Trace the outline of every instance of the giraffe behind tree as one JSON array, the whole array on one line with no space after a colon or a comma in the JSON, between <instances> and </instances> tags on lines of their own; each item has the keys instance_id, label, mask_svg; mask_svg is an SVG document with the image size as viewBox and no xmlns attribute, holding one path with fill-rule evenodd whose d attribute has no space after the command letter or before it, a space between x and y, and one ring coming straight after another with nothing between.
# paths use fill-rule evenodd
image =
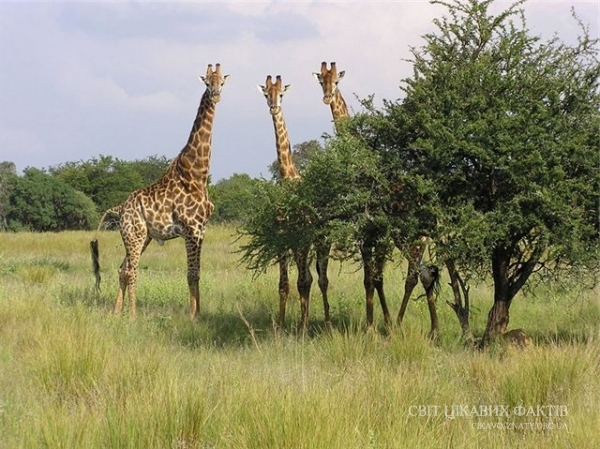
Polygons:
<instances>
[{"instance_id":1,"label":"giraffe behind tree","mask_svg":"<svg viewBox=\"0 0 600 449\"><path fill-rule=\"evenodd\" d=\"M377 235L372 236L365 236L360 246L364 275L364 283L366 298L367 326L373 325L373 303L375 290L377 292L383 312L386 325L390 326L392 323L384 292L383 281L384 270L389 244L380 240ZM439 285L439 271L432 267L420 266L423 258L426 246L426 240L422 236L410 249L407 256L408 267L404 294L397 320L397 325L401 324L412 292L420 280L425 289L431 321L431 336L436 338L438 331L438 322L434 295ZM343 121L349 117L349 112L338 85L340 81L345 75L345 71L338 72L335 62L331 62L329 70L326 62L322 62L320 72L312 73L322 87L324 103L330 105L335 127L338 134L342 131ZM395 242L397 248L401 250L402 246L399 242Z\"/></svg>"},{"instance_id":2,"label":"giraffe behind tree","mask_svg":"<svg viewBox=\"0 0 600 449\"><path fill-rule=\"evenodd\" d=\"M281 76L277 76L274 84L272 80L272 76L268 75L264 86L259 85L259 91L265 96L273 122L275 134L279 176L281 180L289 179L293 180L300 179L300 175L294 163L289 136L284 119L281 103L284 95L291 86L283 84ZM297 286L300 298L302 327L305 331L308 326L308 312L310 292L312 281L308 260L309 252L309 246L296 251L293 255L298 271ZM289 254L281 254L278 262L280 274L279 283L279 313L278 324L281 329L285 326L286 305L289 292L289 278L288 274L289 260ZM328 321L328 303L326 309L326 321Z\"/></svg>"},{"instance_id":3,"label":"giraffe behind tree","mask_svg":"<svg viewBox=\"0 0 600 449\"><path fill-rule=\"evenodd\" d=\"M367 325L371 326L373 322L373 303L375 290L377 291L386 324L391 326L391 318L385 297L383 286L383 272L388 248L377 239L373 239L366 237L360 245L364 277L363 282L365 290L366 302ZM329 69L326 62L322 62L320 72L312 72L315 78L321 86L323 94L323 103L330 106L336 131L339 135L342 131L343 122L350 117L347 105L339 88L339 83L345 75L345 71L338 71L335 62L331 62ZM328 247L326 252L322 251L322 255L318 258L321 265L327 258L330 248ZM321 270L325 272L324 276L326 277L326 270Z\"/></svg>"},{"instance_id":4,"label":"giraffe behind tree","mask_svg":"<svg viewBox=\"0 0 600 449\"><path fill-rule=\"evenodd\" d=\"M207 187L212 140L213 123L216 104L220 101L221 90L228 76L222 76L220 64L216 64L215 69L209 63L205 77L200 77L206 86L187 143L170 165L161 179L148 187L133 191L120 206L120 231L126 254L119 270L119 288L115 305L115 313L121 312L126 291L128 292L131 314L136 315L136 285L138 274L140 257L153 238L161 245L165 240L181 237L185 240L187 256L187 279L190 295L191 318L197 317L199 306L199 283L201 250L207 222L213 211L214 207L209 198Z\"/></svg>"}]
</instances>

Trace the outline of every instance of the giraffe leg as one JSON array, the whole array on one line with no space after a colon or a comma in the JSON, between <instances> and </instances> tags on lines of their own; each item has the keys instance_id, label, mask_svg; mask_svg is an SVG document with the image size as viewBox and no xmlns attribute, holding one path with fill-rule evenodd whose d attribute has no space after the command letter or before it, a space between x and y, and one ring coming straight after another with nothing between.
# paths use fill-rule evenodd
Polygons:
<instances>
[{"instance_id":1,"label":"giraffe leg","mask_svg":"<svg viewBox=\"0 0 600 449\"><path fill-rule=\"evenodd\" d=\"M436 308L435 300L435 296L432 290L427 292L427 300L430 317L431 324L430 337L433 340L437 340L439 335L439 325Z\"/></svg>"},{"instance_id":2,"label":"giraffe leg","mask_svg":"<svg viewBox=\"0 0 600 449\"><path fill-rule=\"evenodd\" d=\"M115 306L115 313L121 313L123 306L123 302L126 290L127 291L130 304L130 315L136 316L136 287L139 268L139 262L141 255L145 250L151 241L151 237L146 237L143 241L143 245L131 245L126 251L126 255L119 271L119 289Z\"/></svg>"},{"instance_id":3,"label":"giraffe leg","mask_svg":"<svg viewBox=\"0 0 600 449\"><path fill-rule=\"evenodd\" d=\"M327 245L317 249L317 260L316 269L318 276L318 283L322 296L324 312L325 326L331 328L330 308L328 300L328 290L329 280L327 275L329 259L330 245Z\"/></svg>"},{"instance_id":4,"label":"giraffe leg","mask_svg":"<svg viewBox=\"0 0 600 449\"><path fill-rule=\"evenodd\" d=\"M298 272L297 288L299 293L301 305L301 321L302 329L304 332L308 330L310 291L313 279L308 264L308 256L309 248L301 249L300 253L296 255L296 261Z\"/></svg>"},{"instance_id":5,"label":"giraffe leg","mask_svg":"<svg viewBox=\"0 0 600 449\"><path fill-rule=\"evenodd\" d=\"M383 282L383 275L377 275L373 280L373 284L374 288L377 292L382 310L384 317L384 321L387 327L391 327L392 323L391 316L387 304L384 291Z\"/></svg>"},{"instance_id":6,"label":"giraffe leg","mask_svg":"<svg viewBox=\"0 0 600 449\"><path fill-rule=\"evenodd\" d=\"M385 296L383 283L384 279L384 269L385 265L387 248L385 246L376 247L376 259L373 268L373 283L374 287L377 292L384 317L385 326L391 327L392 325L391 315L390 315Z\"/></svg>"},{"instance_id":7,"label":"giraffe leg","mask_svg":"<svg viewBox=\"0 0 600 449\"><path fill-rule=\"evenodd\" d=\"M433 340L437 340L439 335L439 325L436 308L436 296L439 284L439 271L437 267L433 266L423 266L419 274L419 278L425 290L426 294L431 323L430 338Z\"/></svg>"},{"instance_id":8,"label":"giraffe leg","mask_svg":"<svg viewBox=\"0 0 600 449\"><path fill-rule=\"evenodd\" d=\"M200 265L202 244L203 240L201 238L189 237L186 240L187 266L187 280L190 296L190 315L192 320L197 318L199 311L199 306L200 296L199 291Z\"/></svg>"},{"instance_id":9,"label":"giraffe leg","mask_svg":"<svg viewBox=\"0 0 600 449\"><path fill-rule=\"evenodd\" d=\"M407 308L408 302L414 289L418 283L418 274L415 267L411 266L411 262L409 262L409 267L407 271L407 275L404 289L404 293L400 309L397 318L397 325L401 326L405 313Z\"/></svg>"},{"instance_id":10,"label":"giraffe leg","mask_svg":"<svg viewBox=\"0 0 600 449\"><path fill-rule=\"evenodd\" d=\"M400 326L404 317L409 300L414 289L418 283L419 279L419 275L417 263L421 261L423 255L424 249L421 245L414 245L409 252L407 275L405 283L404 295L403 298L397 319L398 326Z\"/></svg>"},{"instance_id":11,"label":"giraffe leg","mask_svg":"<svg viewBox=\"0 0 600 449\"><path fill-rule=\"evenodd\" d=\"M278 289L279 293L279 315L277 325L279 329L285 329L286 311L286 305L290 287L289 282L288 268L289 264L289 258L287 255L283 255L279 261L279 285Z\"/></svg>"},{"instance_id":12,"label":"giraffe leg","mask_svg":"<svg viewBox=\"0 0 600 449\"><path fill-rule=\"evenodd\" d=\"M120 267L118 272L119 282L119 287L115 304L114 311L115 314L120 314L122 311L125 293L127 289L128 281L128 272L129 260L127 255L123 261Z\"/></svg>"},{"instance_id":13,"label":"giraffe leg","mask_svg":"<svg viewBox=\"0 0 600 449\"><path fill-rule=\"evenodd\" d=\"M364 271L363 283L365 291L366 301L366 310L367 328L371 328L373 324L373 305L374 291L375 289L373 279L372 254L372 248L365 248L361 248L361 253L363 261L363 273Z\"/></svg>"}]
</instances>

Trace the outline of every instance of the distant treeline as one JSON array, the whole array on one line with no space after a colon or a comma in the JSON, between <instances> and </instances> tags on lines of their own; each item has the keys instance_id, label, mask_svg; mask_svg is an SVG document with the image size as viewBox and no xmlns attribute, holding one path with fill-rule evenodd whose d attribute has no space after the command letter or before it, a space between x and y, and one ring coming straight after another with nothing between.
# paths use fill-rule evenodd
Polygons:
<instances>
[{"instance_id":1,"label":"distant treeline","mask_svg":"<svg viewBox=\"0 0 600 449\"><path fill-rule=\"evenodd\" d=\"M13 162L8 161L0 162L0 231L31 231L38 232L95 229L104 211L124 201L132 191L148 186L160 179L173 159L165 156L150 156L141 160L127 161L109 156L101 155L86 161L68 162L47 169L27 168L19 175ZM209 186L209 194L216 208L210 222L240 222L253 207L253 185L258 181L245 174L234 174ZM321 148L318 142L314 140L294 146L294 154L299 166L303 165L312 152ZM274 179L277 169L276 160L268 168Z\"/></svg>"}]
</instances>

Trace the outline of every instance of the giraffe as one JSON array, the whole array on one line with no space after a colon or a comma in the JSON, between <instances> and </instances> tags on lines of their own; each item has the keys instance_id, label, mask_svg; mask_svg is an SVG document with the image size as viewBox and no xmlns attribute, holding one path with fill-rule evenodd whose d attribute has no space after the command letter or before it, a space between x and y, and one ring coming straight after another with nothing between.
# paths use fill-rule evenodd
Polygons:
<instances>
[{"instance_id":1,"label":"giraffe","mask_svg":"<svg viewBox=\"0 0 600 449\"><path fill-rule=\"evenodd\" d=\"M391 326L392 322L384 292L383 281L384 268L390 244L381 243L376 236L366 236L360 247L364 275L363 282L365 290L366 302L367 326L371 327L373 323L373 306L375 290L377 292L384 316L384 320L387 326ZM418 244L414 245L409 252L408 259L408 272L405 284L405 292L397 320L397 325L401 324L409 299L420 278L426 291L431 320L431 335L436 336L438 324L433 293L439 281L438 272L418 268L425 252L422 238ZM339 135L342 129L344 121L350 117L346 103L340 91L338 84L345 75L345 71L338 71L335 62L331 62L329 70L325 61L321 63L321 71L312 74L322 87L323 97L323 102L330 106L336 131ZM395 246L400 247L399 243Z\"/></svg>"},{"instance_id":2,"label":"giraffe","mask_svg":"<svg viewBox=\"0 0 600 449\"><path fill-rule=\"evenodd\" d=\"M120 231L126 254L119 270L119 288L114 310L117 314L122 311L124 297L127 290L131 316L136 314L136 286L140 257L153 238L160 244L167 240L179 237L184 238L187 256L187 279L190 295L190 312L192 319L197 317L199 309L199 283L201 250L207 222L213 211L214 207L208 196L207 186L215 108L221 97L221 90L229 75L222 75L220 64L217 63L214 70L212 64L208 65L206 75L199 77L206 86L187 143L170 165L160 180L150 186L132 192L120 206Z\"/></svg>"},{"instance_id":3,"label":"giraffe","mask_svg":"<svg viewBox=\"0 0 600 449\"><path fill-rule=\"evenodd\" d=\"M360 246L364 277L363 282L365 290L366 302L367 326L371 327L373 323L373 303L375 290L377 291L386 324L391 326L391 316L388 309L383 288L383 269L387 249L380 244L371 244L370 239L366 239ZM323 94L323 103L330 106L335 129L338 134L342 131L343 124L350 116L347 105L339 88L339 83L345 75L345 71L338 71L335 62L331 62L329 70L325 61L321 63L321 71L312 73L321 86ZM329 248L327 248L327 252L319 257L320 263L328 258Z\"/></svg>"},{"instance_id":4,"label":"giraffe","mask_svg":"<svg viewBox=\"0 0 600 449\"><path fill-rule=\"evenodd\" d=\"M276 76L276 82L272 81L272 76L268 75L264 86L258 86L260 92L265 96L273 122L274 128L280 180L300 180L300 175L293 160L290 141L281 106L283 96L289 89L291 85L284 85L280 75ZM310 290L312 283L312 278L308 262L309 248L303 248L293 254L298 271L297 286L301 304L301 323L304 331L308 326L308 313ZM289 259L289 254L283 254L279 260L279 311L278 326L282 329L285 325L286 304L289 293L289 279L288 275Z\"/></svg>"}]
</instances>

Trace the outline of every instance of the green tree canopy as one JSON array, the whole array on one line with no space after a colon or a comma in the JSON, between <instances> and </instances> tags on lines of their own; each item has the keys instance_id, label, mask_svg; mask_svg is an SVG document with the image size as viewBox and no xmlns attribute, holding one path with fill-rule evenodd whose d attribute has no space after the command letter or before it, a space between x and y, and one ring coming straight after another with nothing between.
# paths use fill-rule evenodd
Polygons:
<instances>
[{"instance_id":1,"label":"green tree canopy","mask_svg":"<svg viewBox=\"0 0 600 449\"><path fill-rule=\"evenodd\" d=\"M399 131L389 133L388 148L397 153L398 169L412 177L429 179L435 187L433 194L423 198L436 215L435 227L425 230L435 238L437 251L444 257L453 259L467 276L484 277L491 272L494 285L494 304L489 314L485 340L507 329L510 303L534 273L543 276L573 275L582 267L581 274L597 275L599 249L598 196L600 181L598 162L600 114L598 39L591 39L583 24L578 42L571 46L554 37L547 42L529 34L520 1L494 17L490 12L491 0L454 0L440 3L448 8L449 16L434 21L438 31L424 36L425 46L413 50L414 75L404 80L405 99L387 103L384 115L387 129ZM394 139L404 145L392 145Z\"/></svg>"},{"instance_id":2,"label":"green tree canopy","mask_svg":"<svg viewBox=\"0 0 600 449\"><path fill-rule=\"evenodd\" d=\"M253 193L254 187L257 181L246 174L234 174L229 178L218 181L216 184L209 186L209 192L211 200L216 207L210 221L219 222L240 223L252 212L254 195Z\"/></svg>"},{"instance_id":3,"label":"green tree canopy","mask_svg":"<svg viewBox=\"0 0 600 449\"><path fill-rule=\"evenodd\" d=\"M0 163L0 231L7 229L6 212L9 199L12 192L13 179L17 176L15 163L5 161Z\"/></svg>"},{"instance_id":4,"label":"green tree canopy","mask_svg":"<svg viewBox=\"0 0 600 449\"><path fill-rule=\"evenodd\" d=\"M48 231L54 231L86 229L93 227L99 218L95 206L91 200L81 192L75 190L66 183L57 179L41 170L33 168L27 168L22 176L16 176L11 179L11 194L6 209L6 217L8 229L13 231L26 230L43 232Z\"/></svg>"},{"instance_id":5,"label":"green tree canopy","mask_svg":"<svg viewBox=\"0 0 600 449\"><path fill-rule=\"evenodd\" d=\"M164 173L170 162L166 157L152 156L143 160L129 161L124 161L108 156L101 155L98 159L94 158L88 161L69 162L50 168L50 173L57 178L64 181L77 190L81 191L92 199L101 212L122 202L133 191L151 184L160 178Z\"/></svg>"}]
</instances>

